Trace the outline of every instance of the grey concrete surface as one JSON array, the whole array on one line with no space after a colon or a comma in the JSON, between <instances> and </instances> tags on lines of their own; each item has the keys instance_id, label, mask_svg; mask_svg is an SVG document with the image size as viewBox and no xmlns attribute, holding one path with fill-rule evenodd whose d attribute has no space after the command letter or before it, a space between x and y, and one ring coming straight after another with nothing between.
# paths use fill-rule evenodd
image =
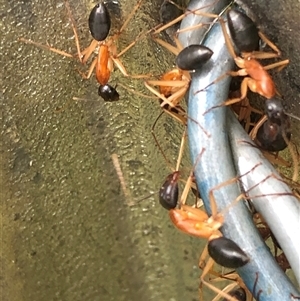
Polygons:
<instances>
[{"instance_id":1,"label":"grey concrete surface","mask_svg":"<svg viewBox=\"0 0 300 301\"><path fill-rule=\"evenodd\" d=\"M38 300L102 300L198 300L198 282L199 272L197 265L201 242L175 231L168 218L167 212L159 207L156 197L147 199L131 208L127 206L110 158L111 153L119 154L126 181L135 200L158 190L169 169L154 144L151 134L151 126L159 111L158 104L120 88L121 100L117 103L108 104L99 99L95 79L83 80L75 69L83 67L77 62L17 41L20 36L42 43L47 42L58 48L75 53L73 36L62 0L42 1L1 0L0 42L1 78L1 115L2 119L1 144L1 185L2 247L1 259L2 271L0 286L3 301ZM294 7L294 1L280 3L275 1L272 7L259 7L259 13L268 26L267 34L274 39L283 51L283 56L291 58L292 64L277 76L280 90L292 104L290 108L292 112L299 115L299 32L297 28L300 7ZM173 58L150 40L144 40L124 56L124 63L132 73L163 73L173 62ZM175 161L182 129L168 118L163 118L157 128L158 137L171 162ZM157 3L144 0L144 4L120 42L126 45L140 29L157 24L159 16ZM86 21L89 11L93 5L87 1L70 1L82 45L87 45L90 39ZM112 76L112 83L120 82L145 93L142 83L124 78L118 70ZM88 100L71 102L61 114L55 111L75 96ZM132 8L132 1L121 1L125 16Z\"/></svg>"},{"instance_id":2,"label":"grey concrete surface","mask_svg":"<svg viewBox=\"0 0 300 301\"><path fill-rule=\"evenodd\" d=\"M152 192L157 192L164 178L170 171L160 152L156 149L151 133L151 127L160 110L158 103L129 92L119 87L120 99L118 103L105 103L97 96L97 85L93 75L90 80L83 80L75 69L86 70L78 62L18 41L19 37L29 38L40 43L47 43L71 53L75 52L73 33L62 1L11 1L1 0L1 115L2 119L1 144L1 206L2 226L1 267L1 296L3 301L45 300L180 300L184 298L197 300L199 270L197 264L202 242L179 233L170 223L167 212L159 206L156 195L128 208L110 157L113 152L119 155L126 182L134 200L138 200ZM172 63L173 57L159 48L151 39L144 39L122 58L129 71L136 74L150 72L161 75ZM145 1L126 32L120 38L121 47L130 42L137 33L158 23L158 3ZM158 139L164 143L163 147L171 163L175 162L182 130L172 119L163 117L157 128ZM88 45L90 38L87 26L88 13L94 4L87 1L70 1L82 47ZM117 69L112 76L111 84L122 83L134 90L146 93L142 82L125 79ZM122 2L121 10L123 18L132 10L132 1ZM87 101L73 101L59 114L55 110L70 101L74 97L81 97ZM116 28L121 22L114 18L113 24Z\"/></svg>"}]
</instances>

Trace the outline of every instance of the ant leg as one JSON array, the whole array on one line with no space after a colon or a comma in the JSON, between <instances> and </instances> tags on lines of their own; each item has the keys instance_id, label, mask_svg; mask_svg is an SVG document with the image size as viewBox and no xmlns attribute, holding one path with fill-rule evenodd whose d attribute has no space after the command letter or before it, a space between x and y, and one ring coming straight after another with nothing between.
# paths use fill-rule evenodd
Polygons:
<instances>
[{"instance_id":1,"label":"ant leg","mask_svg":"<svg viewBox=\"0 0 300 301\"><path fill-rule=\"evenodd\" d=\"M121 56L130 49L140 40L149 33L152 31L150 30L147 31L140 34L135 38L133 42L132 42L128 45L120 52L117 54L115 49L114 48L113 54L112 56L116 58L119 58ZM114 39L116 39L115 37Z\"/></svg>"},{"instance_id":2,"label":"ant leg","mask_svg":"<svg viewBox=\"0 0 300 301\"><path fill-rule=\"evenodd\" d=\"M118 33L119 36L127 26L130 21L134 15L137 10L138 10L141 5L143 1L144 0L139 0L135 6L134 5L133 9L123 24Z\"/></svg>"},{"instance_id":3,"label":"ant leg","mask_svg":"<svg viewBox=\"0 0 300 301\"><path fill-rule=\"evenodd\" d=\"M98 45L98 42L97 41L93 39L88 47L84 49L81 53L82 57L82 62L84 65L95 50Z\"/></svg>"},{"instance_id":4,"label":"ant leg","mask_svg":"<svg viewBox=\"0 0 300 301\"><path fill-rule=\"evenodd\" d=\"M206 259L208 256L208 244L206 244L205 247L202 252L199 259L199 263L198 264L199 268L203 270L205 267L206 263Z\"/></svg>"},{"instance_id":5,"label":"ant leg","mask_svg":"<svg viewBox=\"0 0 300 301\"><path fill-rule=\"evenodd\" d=\"M138 35L133 42L132 42L119 53L116 52L116 48L111 48L112 50L112 56L113 60L116 60L121 56L135 45L141 38L145 36L150 32L152 31L152 29ZM113 36L115 37L112 37L112 40L117 40L117 39L121 34L124 30L134 15L135 13L141 5L143 0L140 0L134 7L132 11L127 18L123 24L121 28L118 33ZM120 69L119 65L118 68ZM126 74L123 75L127 76ZM123 65L120 63L119 63L119 64ZM115 63L118 65L116 62Z\"/></svg>"},{"instance_id":6,"label":"ant leg","mask_svg":"<svg viewBox=\"0 0 300 301\"><path fill-rule=\"evenodd\" d=\"M177 56L181 50L165 41L161 39L157 38L153 38L156 42L172 53Z\"/></svg>"},{"instance_id":7,"label":"ant leg","mask_svg":"<svg viewBox=\"0 0 300 301\"><path fill-rule=\"evenodd\" d=\"M179 148L179 152L176 165L176 171L178 171L182 160L184 150L184 146L186 141L187 132L187 128L185 127L181 140L180 146Z\"/></svg>"},{"instance_id":8,"label":"ant leg","mask_svg":"<svg viewBox=\"0 0 300 301\"><path fill-rule=\"evenodd\" d=\"M123 84L119 83L115 86L118 86L119 88L119 86L132 93L133 94L138 95L144 98L151 99L158 99L154 96L146 95L146 94L139 92Z\"/></svg>"},{"instance_id":9,"label":"ant leg","mask_svg":"<svg viewBox=\"0 0 300 301\"><path fill-rule=\"evenodd\" d=\"M224 182L219 184L211 189L209 192L209 197L212 215L210 215L214 218L216 218L217 215L222 215L238 202L242 199L247 199L247 198L244 193L240 194L230 205L225 208L219 213L217 213L217 207L215 198L214 193L215 190L218 190L223 187L226 186L230 185L236 182L244 176L250 173L256 168L262 164L260 163L258 163L245 173L241 175L228 180Z\"/></svg>"},{"instance_id":10,"label":"ant leg","mask_svg":"<svg viewBox=\"0 0 300 301\"><path fill-rule=\"evenodd\" d=\"M182 85L182 81L149 81L145 81L144 83L147 89L155 95L160 99L162 100L164 104L168 104L170 107L175 108L174 104L170 101L169 100L170 97L166 97L150 85L152 85L169 86L173 84L175 82L175 84ZM176 109L177 110L182 113L185 114L186 114L184 110L181 108L177 106Z\"/></svg>"},{"instance_id":11,"label":"ant leg","mask_svg":"<svg viewBox=\"0 0 300 301\"><path fill-rule=\"evenodd\" d=\"M71 54L62 50L57 49L49 45L46 45L29 40L21 37L18 40L25 43L34 45L38 47L46 50L51 51L60 55L67 57L74 58L74 55ZM76 28L74 18L73 20L72 14L68 0L65 0L65 8L66 6L68 16L71 22L71 24L73 31L75 39L75 43L76 45L78 55L78 59L82 62L82 54L80 50L80 48L78 36Z\"/></svg>"},{"instance_id":12,"label":"ant leg","mask_svg":"<svg viewBox=\"0 0 300 301\"><path fill-rule=\"evenodd\" d=\"M283 166L289 168L293 165L292 164L276 154L264 151L262 151L263 154L270 162L274 164Z\"/></svg>"},{"instance_id":13,"label":"ant leg","mask_svg":"<svg viewBox=\"0 0 300 301\"><path fill-rule=\"evenodd\" d=\"M188 178L185 186L181 196L180 203L179 201L180 206L185 205L189 190L191 189L193 181L194 174L194 170L200 159L205 149L202 149L202 150L198 156L198 157L192 169ZM182 139L182 142L181 149L183 149L183 144L184 146L185 139ZM197 212L197 213L202 212L196 208ZM177 161L177 168L179 168L179 165ZM207 217L205 212L205 214L205 220ZM185 135L186 133L186 128L184 133ZM182 153L181 155L180 159L181 161Z\"/></svg>"},{"instance_id":14,"label":"ant leg","mask_svg":"<svg viewBox=\"0 0 300 301\"><path fill-rule=\"evenodd\" d=\"M76 49L77 47L78 58L80 61L81 63L82 61L82 56L80 48L79 40L75 23L74 18L73 18L69 2L68 0L65 0L65 6L67 10L68 15L71 22L71 24L73 31L75 39Z\"/></svg>"},{"instance_id":15,"label":"ant leg","mask_svg":"<svg viewBox=\"0 0 300 301\"><path fill-rule=\"evenodd\" d=\"M237 56L234 50L234 47L228 33L227 32L225 24L225 21L220 17L219 16L219 20L222 30L225 41L226 46L230 54L233 58L237 58Z\"/></svg>"},{"instance_id":16,"label":"ant leg","mask_svg":"<svg viewBox=\"0 0 300 301\"><path fill-rule=\"evenodd\" d=\"M293 162L294 170L293 174L292 181L297 182L299 175L299 160L295 149L293 145L289 139L287 137L285 133L283 133L283 137L291 155Z\"/></svg>"},{"instance_id":17,"label":"ant leg","mask_svg":"<svg viewBox=\"0 0 300 301\"><path fill-rule=\"evenodd\" d=\"M187 10L181 15L171 21L166 24L164 24L158 28L153 32L153 35L156 35L161 32L168 28L177 23L183 19L187 16L191 14L193 14L208 17L214 19L216 19L220 16L213 14L212 14L205 12L201 12L201 10L214 4L215 3L213 3L195 9L193 10ZM204 26L202 25L204 24L200 24L198 25L192 26L185 29L184 31L192 30L198 27ZM177 4L170 0L167 1L172 4L178 8L178 9L183 11L184 9ZM181 32L183 31L178 31Z\"/></svg>"},{"instance_id":18,"label":"ant leg","mask_svg":"<svg viewBox=\"0 0 300 301\"><path fill-rule=\"evenodd\" d=\"M200 277L200 281L209 288L216 293L217 293L224 298L226 298L226 300L233 301L237 301L237 299L227 293L223 291L222 291L216 287L205 280L205 276L210 273L210 271L212 268L214 264L214 260L211 258L209 258L209 259L203 270L202 274Z\"/></svg>"},{"instance_id":19,"label":"ant leg","mask_svg":"<svg viewBox=\"0 0 300 301\"><path fill-rule=\"evenodd\" d=\"M218 282L222 281L227 280L233 281L234 283L227 285L222 291L230 294L230 295L238 298L238 300L246 300L250 301L250 298L253 296L247 288L243 281L240 277L236 272L229 272L231 273L227 273L224 275L217 275L217 278L212 279L213 282ZM216 301L221 299L219 298L223 297L219 294L211 301Z\"/></svg>"},{"instance_id":20,"label":"ant leg","mask_svg":"<svg viewBox=\"0 0 300 301\"><path fill-rule=\"evenodd\" d=\"M164 108L163 109L164 112L185 126L187 125L187 117L185 111L182 109L181 111L179 107L177 107L172 110Z\"/></svg>"},{"instance_id":21,"label":"ant leg","mask_svg":"<svg viewBox=\"0 0 300 301\"><path fill-rule=\"evenodd\" d=\"M253 81L251 78L248 77L244 78L241 84L241 90L240 88L241 96L236 98L226 100L226 101L219 105L211 107L206 111L202 114L204 115L211 111L212 110L219 107L232 105L239 102L245 98L246 98L247 94L248 88L251 84ZM238 71L236 72L227 73L233 76L235 76L235 75ZM203 90L202 88L202 90L195 92L197 93ZM254 92L252 89L250 90ZM209 86L212 85L211 83ZM205 90L207 88L206 86ZM242 69L241 71L243 71Z\"/></svg>"},{"instance_id":22,"label":"ant leg","mask_svg":"<svg viewBox=\"0 0 300 301\"><path fill-rule=\"evenodd\" d=\"M266 43L269 47L275 51L277 55L277 57L281 56L281 52L277 46L270 40L267 38L265 34L264 34L260 31L259 30L258 34L262 41Z\"/></svg>"},{"instance_id":23,"label":"ant leg","mask_svg":"<svg viewBox=\"0 0 300 301\"><path fill-rule=\"evenodd\" d=\"M168 104L170 107L175 108L178 106L180 101L181 101L185 94L188 88L187 84L185 82L181 82L181 83L179 87L184 84L184 86L174 93L169 97L166 99L168 100L167 102L163 101L160 106L163 107ZM173 84L175 82L174 80ZM173 86L176 87L176 85Z\"/></svg>"},{"instance_id":24,"label":"ant leg","mask_svg":"<svg viewBox=\"0 0 300 301\"><path fill-rule=\"evenodd\" d=\"M112 57L110 58L112 59L114 63L124 76L136 79L147 78L151 77L151 74L134 75L132 75L128 74L124 66L119 59Z\"/></svg>"},{"instance_id":25,"label":"ant leg","mask_svg":"<svg viewBox=\"0 0 300 301\"><path fill-rule=\"evenodd\" d=\"M281 56L281 52L277 46L270 40L266 37L267 36L260 31L259 30L258 34L261 40L267 44L275 53L261 52L257 51L259 52L254 51L251 55L253 57L257 59L266 59L279 57Z\"/></svg>"},{"instance_id":26,"label":"ant leg","mask_svg":"<svg viewBox=\"0 0 300 301\"><path fill-rule=\"evenodd\" d=\"M185 94L185 93L187 89L187 82L185 81L176 80L172 81L160 80L150 80L152 81L147 81L146 80L145 85L149 90L149 91L156 95L157 97L163 101L160 106L163 108L166 104L173 108L177 107L180 101ZM180 89L174 93L170 96L166 97L162 94L152 87L149 85L153 85L163 87L177 87Z\"/></svg>"},{"instance_id":27,"label":"ant leg","mask_svg":"<svg viewBox=\"0 0 300 301\"><path fill-rule=\"evenodd\" d=\"M194 95L196 95L196 94L206 90L208 88L214 84L215 84L220 81L227 77L228 76L230 75L228 73L224 73L208 85L205 87L201 89L194 92Z\"/></svg>"},{"instance_id":28,"label":"ant leg","mask_svg":"<svg viewBox=\"0 0 300 301\"><path fill-rule=\"evenodd\" d=\"M75 57L71 54L66 52L52 47L48 45L46 45L27 39L20 37L18 40L27 44L31 44L43 49L48 50L63 56L73 58Z\"/></svg>"},{"instance_id":29,"label":"ant leg","mask_svg":"<svg viewBox=\"0 0 300 301\"><path fill-rule=\"evenodd\" d=\"M251 126L255 127L255 123L251 122L251 114L254 113L259 115L263 115L263 114L260 110L256 109L250 105L249 99L246 97L240 102L232 105L231 107L233 111L237 114L239 122L243 121L244 123L245 121L244 128L247 133L249 133L250 127Z\"/></svg>"},{"instance_id":30,"label":"ant leg","mask_svg":"<svg viewBox=\"0 0 300 301\"><path fill-rule=\"evenodd\" d=\"M97 63L97 58L95 58L91 64L87 73L87 74L84 73L77 69L77 70L81 76L85 79L89 79L90 78L92 73L93 73L93 69L94 70Z\"/></svg>"},{"instance_id":31,"label":"ant leg","mask_svg":"<svg viewBox=\"0 0 300 301\"><path fill-rule=\"evenodd\" d=\"M251 140L254 140L256 138L257 134L257 133L259 129L264 123L266 120L267 122L268 117L267 119L267 115L264 115L256 124L254 128L251 131L249 135Z\"/></svg>"},{"instance_id":32,"label":"ant leg","mask_svg":"<svg viewBox=\"0 0 300 301\"><path fill-rule=\"evenodd\" d=\"M280 71L289 64L289 60L287 60L289 59L285 60L275 63L262 67L265 69L263 70L268 70L276 68L278 68L277 71Z\"/></svg>"}]
</instances>

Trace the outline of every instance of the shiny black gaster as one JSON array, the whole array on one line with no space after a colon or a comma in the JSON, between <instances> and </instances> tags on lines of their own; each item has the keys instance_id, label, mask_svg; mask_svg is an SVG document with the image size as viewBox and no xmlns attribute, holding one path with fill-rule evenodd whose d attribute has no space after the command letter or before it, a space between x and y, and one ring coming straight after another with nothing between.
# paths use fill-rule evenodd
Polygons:
<instances>
[{"instance_id":1,"label":"shiny black gaster","mask_svg":"<svg viewBox=\"0 0 300 301\"><path fill-rule=\"evenodd\" d=\"M253 21L245 14L240 11L234 9L230 9L227 14L228 25L231 37L234 42L235 46L237 47L240 52L251 52L255 51L259 49L259 44L260 38L258 34L258 29Z\"/></svg>"},{"instance_id":2,"label":"shiny black gaster","mask_svg":"<svg viewBox=\"0 0 300 301\"><path fill-rule=\"evenodd\" d=\"M94 7L90 13L88 23L89 21L89 27L91 34L94 39L98 41L102 41L106 39L109 33L111 25L111 21L109 13L104 3L101 2Z\"/></svg>"},{"instance_id":3,"label":"shiny black gaster","mask_svg":"<svg viewBox=\"0 0 300 301\"><path fill-rule=\"evenodd\" d=\"M271 120L267 120L259 129L257 133L255 141L260 148L267 151L275 151L277 152L282 150L286 148L287 146L286 140L284 138L284 134L288 141L291 137L291 132L278 124L270 121Z\"/></svg>"},{"instance_id":4,"label":"shiny black gaster","mask_svg":"<svg viewBox=\"0 0 300 301\"><path fill-rule=\"evenodd\" d=\"M249 262L249 258L241 248L233 241L227 238L223 237L219 237L208 242L208 254L212 257L214 261L222 266L235 269L243 266Z\"/></svg>"},{"instance_id":5,"label":"shiny black gaster","mask_svg":"<svg viewBox=\"0 0 300 301\"><path fill-rule=\"evenodd\" d=\"M185 70L190 71L200 69L211 57L213 53L214 52L210 49L202 45L190 45L186 47L178 54L178 55L176 59L176 64L181 70Z\"/></svg>"},{"instance_id":6,"label":"shiny black gaster","mask_svg":"<svg viewBox=\"0 0 300 301\"><path fill-rule=\"evenodd\" d=\"M177 206L178 200L179 191L178 182L179 172L175 172L169 175L168 175L165 181L159 191L159 201L162 207L163 207L168 210L173 209Z\"/></svg>"}]
</instances>

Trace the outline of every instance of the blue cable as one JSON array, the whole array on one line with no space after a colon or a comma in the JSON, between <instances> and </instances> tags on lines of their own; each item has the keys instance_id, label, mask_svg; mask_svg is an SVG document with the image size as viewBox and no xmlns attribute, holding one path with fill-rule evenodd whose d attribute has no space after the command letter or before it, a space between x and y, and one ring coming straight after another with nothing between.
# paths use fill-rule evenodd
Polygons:
<instances>
[{"instance_id":1,"label":"blue cable","mask_svg":"<svg viewBox=\"0 0 300 301\"><path fill-rule=\"evenodd\" d=\"M204 45L212 49L214 53L211 59L205 64L201 70L193 73L188 98L188 130L190 149L193 163L203 148L206 148L200 160L195 169L195 174L199 190L204 202L206 210L210 213L210 202L208 196L210 190L219 184L234 178L237 174L234 162L228 135L229 131L226 116L230 110L225 107L214 109L203 115L211 107L221 104L228 96L231 77L227 77L201 92L195 92L205 87L221 75L228 71L233 70L234 62L227 50L220 25L216 23L211 29L204 40ZM235 241L246 253L250 258L250 262L245 266L237 270L250 291L255 295L261 290L262 292L259 297L259 301L278 301L291 300L291 295L300 296L299 292L278 265L256 229L249 211L243 202L239 202L228 210L225 216L225 221L222 231L223 235ZM218 210L222 210L232 203L241 192L237 182L217 190L214 194L217 201ZM201 28L181 33L179 39L184 46L200 43L206 30ZM190 14L183 20L181 29L204 22L202 16ZM188 8L190 11L210 3L206 1L191 1ZM229 1L218 1L219 9L214 8L213 13L219 14ZM299 209L292 214L298 214L298 223L300 222ZM298 252L294 252L294 258L299 257L299 243ZM261 155L261 161L264 166L266 161ZM201 127L205 128L210 136L208 137ZM192 121L197 120L198 124ZM236 131L232 127L232 132Z\"/></svg>"}]
</instances>

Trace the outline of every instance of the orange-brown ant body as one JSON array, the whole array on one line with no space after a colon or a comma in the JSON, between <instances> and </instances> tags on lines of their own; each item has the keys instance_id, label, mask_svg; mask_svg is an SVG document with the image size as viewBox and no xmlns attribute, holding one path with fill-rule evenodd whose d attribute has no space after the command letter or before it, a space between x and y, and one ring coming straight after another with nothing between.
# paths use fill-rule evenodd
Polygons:
<instances>
[{"instance_id":1,"label":"orange-brown ant body","mask_svg":"<svg viewBox=\"0 0 300 301\"><path fill-rule=\"evenodd\" d=\"M187 234L195 236L199 238L204 238L208 240L207 246L201 255L199 264L203 271L201 278L202 283L225 298L232 301L236 299L225 292L221 291L205 280L205 276L209 273L215 261L222 266L233 268L237 268L246 264L249 260L248 256L238 246L234 241L224 237L220 231L224 221L224 212L218 213L214 195L214 191L237 180L236 178L221 184L214 188L210 192L210 199L212 211L210 218L207 213L197 207L193 207L185 204L189 190L193 181L193 171L191 172L184 189L178 202L179 191L178 187L179 175L179 161L182 154L182 149L179 154L176 170L172 174L168 175L159 192L159 201L162 206L169 211L169 217L176 228ZM200 153L195 164L196 165L205 149ZM240 195L233 203L237 202L244 197ZM205 265L205 259L209 253L210 258Z\"/></svg>"},{"instance_id":2,"label":"orange-brown ant body","mask_svg":"<svg viewBox=\"0 0 300 301\"><path fill-rule=\"evenodd\" d=\"M236 64L241 69L235 72L230 72L230 75L235 76L246 76L243 80L241 86L241 97L231 99L225 102L229 105L246 98L248 87L252 92L257 93L266 98L269 99L273 98L277 93L274 81L267 70L274 68L279 68L281 69L289 63L289 60L285 60L268 66L262 66L257 59L270 58L279 57L281 53L278 48L259 31L252 20L248 16L237 10L232 9L227 12L229 30L232 38L239 51L241 56L237 56L234 51L233 46L226 31L223 19L220 20L226 44L230 53L234 59ZM259 39L260 38L276 52L271 53L257 52L257 48ZM238 31L238 27L247 28L243 31ZM248 44L245 44L244 39L247 39Z\"/></svg>"},{"instance_id":3,"label":"orange-brown ant body","mask_svg":"<svg viewBox=\"0 0 300 301\"><path fill-rule=\"evenodd\" d=\"M248 89L268 99L272 98L277 94L279 94L276 89L274 81L268 72L269 69L278 68L279 71L289 63L289 60L282 61L266 66L261 65L258 59L274 58L279 57L281 53L275 44L270 41L266 36L257 29L254 23L251 19L241 12L233 9L230 9L227 14L229 28L233 43L231 40L226 30L225 22L220 16L219 18L222 28L226 45L237 66L241 69L229 72L217 79L204 89L217 82L227 75L236 76L243 76L244 78L241 84L240 92L240 96L238 97L226 100L222 105L231 105L240 101L246 98ZM256 51L258 46L257 43L260 37L274 52L262 52ZM234 50L233 41L241 54L237 55ZM236 34L238 27L247 29ZM246 38L251 35L252 42ZM249 44L243 42L243 38L246 39ZM220 106L210 108L207 112L215 108ZM203 89L196 92L197 93L202 91ZM256 38L252 39L254 35Z\"/></svg>"},{"instance_id":4,"label":"orange-brown ant body","mask_svg":"<svg viewBox=\"0 0 300 301\"><path fill-rule=\"evenodd\" d=\"M214 53L208 48L202 45L191 45L184 48L181 44L176 35L174 38L176 46L174 46L157 37L159 33L180 21L186 16L190 14L195 14L204 15L211 18L216 18L216 16L208 13L202 12L200 7L194 10L187 11L175 19L166 24L155 29L152 33L152 38L159 44L176 56L176 67L162 75L159 80L153 79L145 81L145 85L150 92L157 96L160 101L160 105L163 110L180 122L186 125L187 118L184 109L179 105L181 100L185 95L189 87L191 79L190 71L201 68L210 58ZM172 1L168 2L181 10L183 9L177 5ZM154 88L156 85L158 89ZM189 28L193 29L194 27Z\"/></svg>"},{"instance_id":5,"label":"orange-brown ant body","mask_svg":"<svg viewBox=\"0 0 300 301\"><path fill-rule=\"evenodd\" d=\"M108 37L111 25L111 20L108 10L103 2L95 5L90 14L88 22L90 31L93 39L88 47L81 51L75 23L73 19L70 7L69 2L65 0L65 5L67 9L74 33L77 50L77 57L82 64L86 64L89 59L96 50L97 54L86 73L80 72L83 78L89 79L95 68L95 76L97 81L100 85L98 93L105 101L115 101L119 99L119 95L114 87L107 85L115 64L125 77L140 78L144 78L150 75L129 75L119 58L134 45L141 36L140 35L122 51L118 53L116 42L120 35L128 24L134 14L141 5L143 0L139 0L129 15L119 31L111 37ZM43 45L20 37L20 41L22 41L46 49L64 56L73 58L76 56L47 45Z\"/></svg>"}]
</instances>

